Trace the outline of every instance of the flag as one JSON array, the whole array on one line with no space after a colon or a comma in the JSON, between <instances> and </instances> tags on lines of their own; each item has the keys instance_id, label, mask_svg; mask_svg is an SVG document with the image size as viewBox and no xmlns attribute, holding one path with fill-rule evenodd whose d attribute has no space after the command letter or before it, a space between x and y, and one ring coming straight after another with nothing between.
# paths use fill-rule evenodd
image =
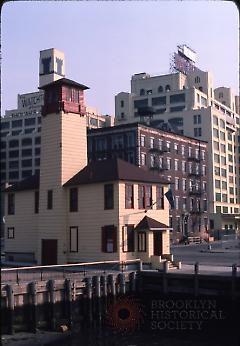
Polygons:
<instances>
[{"instance_id":1,"label":"flag","mask_svg":"<svg viewBox=\"0 0 240 346\"><path fill-rule=\"evenodd\" d=\"M175 207L175 203L173 194L171 189L169 189L165 194L166 198L167 198L172 209L176 208Z\"/></svg>"}]
</instances>

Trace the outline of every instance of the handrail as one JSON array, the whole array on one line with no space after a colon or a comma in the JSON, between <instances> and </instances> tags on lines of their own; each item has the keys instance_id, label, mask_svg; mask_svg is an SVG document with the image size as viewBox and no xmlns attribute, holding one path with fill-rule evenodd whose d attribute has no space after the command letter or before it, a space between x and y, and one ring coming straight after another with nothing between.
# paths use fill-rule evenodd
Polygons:
<instances>
[{"instance_id":1,"label":"handrail","mask_svg":"<svg viewBox=\"0 0 240 346\"><path fill-rule=\"evenodd\" d=\"M109 261L91 262L77 263L69 264L65 264L40 266L34 266L10 268L4 268L0 270L3 271L11 271L18 270L16 271L25 270L39 269L52 268L67 267L71 267L76 266L74 267L81 266L91 265L98 264L111 264L116 263L122 264L132 262L139 262L142 260L138 259L132 259L134 260L118 261Z\"/></svg>"}]
</instances>

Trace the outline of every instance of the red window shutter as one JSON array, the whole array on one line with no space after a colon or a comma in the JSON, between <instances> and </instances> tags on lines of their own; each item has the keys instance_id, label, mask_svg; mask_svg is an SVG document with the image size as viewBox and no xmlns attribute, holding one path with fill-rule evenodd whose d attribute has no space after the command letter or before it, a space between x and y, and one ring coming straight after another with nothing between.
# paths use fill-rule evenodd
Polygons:
<instances>
[{"instance_id":1,"label":"red window shutter","mask_svg":"<svg viewBox=\"0 0 240 346\"><path fill-rule=\"evenodd\" d=\"M102 252L106 252L106 232L105 227L102 227Z\"/></svg>"}]
</instances>

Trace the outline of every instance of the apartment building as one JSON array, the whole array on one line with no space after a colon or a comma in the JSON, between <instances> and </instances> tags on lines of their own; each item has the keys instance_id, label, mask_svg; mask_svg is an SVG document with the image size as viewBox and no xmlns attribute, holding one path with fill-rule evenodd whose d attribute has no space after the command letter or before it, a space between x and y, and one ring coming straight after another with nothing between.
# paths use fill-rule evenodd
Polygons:
<instances>
[{"instance_id":1,"label":"apartment building","mask_svg":"<svg viewBox=\"0 0 240 346\"><path fill-rule=\"evenodd\" d=\"M13 262L22 261L40 264L56 264L92 261L117 260L121 261L139 258L145 263L151 264L153 268L160 268L165 260L172 260L169 244L169 208L165 194L168 189L168 181L160 178L152 173L120 159L114 159L87 163L87 129L84 115L84 92L88 87L65 78L63 78L42 87L44 91L44 106L42 110L42 133L40 173L9 186L6 190L6 233L5 237L6 253L6 259ZM74 98L68 99L69 92L73 92Z\"/></svg>"},{"instance_id":2,"label":"apartment building","mask_svg":"<svg viewBox=\"0 0 240 346\"><path fill-rule=\"evenodd\" d=\"M207 143L203 141L174 133L156 129L140 123L129 123L131 124L120 125L109 128L90 130L88 132L88 156L89 162L101 160L107 160L116 157L120 158L152 172L160 179L166 179L169 183L169 188L173 194L175 204L170 211L169 223L173 229L170 233L172 242L178 242L188 236L200 236L207 239L209 229L208 214L207 175Z\"/></svg>"},{"instance_id":3,"label":"apartment building","mask_svg":"<svg viewBox=\"0 0 240 346\"><path fill-rule=\"evenodd\" d=\"M116 124L126 124L138 121L145 122L156 128L166 128L178 133L208 142L208 164L207 168L208 178L208 205L210 216L210 228L217 230L240 230L240 181L239 177L240 167L240 140L239 133L240 129L239 98L235 97L231 89L226 87L213 88L213 78L210 72L202 71L196 67L186 74L179 72L157 76L151 76L146 73L135 74L131 78L131 93L121 92L115 97Z\"/></svg>"}]
</instances>

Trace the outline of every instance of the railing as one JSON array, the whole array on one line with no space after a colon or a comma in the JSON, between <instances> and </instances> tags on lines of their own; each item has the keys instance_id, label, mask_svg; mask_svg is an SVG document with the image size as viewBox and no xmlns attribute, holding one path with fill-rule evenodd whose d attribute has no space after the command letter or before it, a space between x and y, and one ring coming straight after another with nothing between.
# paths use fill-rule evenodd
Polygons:
<instances>
[{"instance_id":1,"label":"railing","mask_svg":"<svg viewBox=\"0 0 240 346\"><path fill-rule=\"evenodd\" d=\"M190 161L200 162L200 157L198 156L197 158L195 155L191 154L192 155L189 155L187 159Z\"/></svg>"},{"instance_id":2,"label":"railing","mask_svg":"<svg viewBox=\"0 0 240 346\"><path fill-rule=\"evenodd\" d=\"M189 195L201 195L203 192L203 190L199 188L191 188L189 191Z\"/></svg>"},{"instance_id":3,"label":"railing","mask_svg":"<svg viewBox=\"0 0 240 346\"><path fill-rule=\"evenodd\" d=\"M33 266L31 267L5 268L1 270L1 277L2 283L11 282L23 282L36 280L41 281L52 279L78 278L81 276L84 278L87 274L91 273L91 275L98 274L98 275L113 272L121 272L128 271L131 266L134 266L141 270L142 266L142 261L139 259L133 259L135 260L119 261L111 261L91 262L71 264L59 265Z\"/></svg>"}]
</instances>

